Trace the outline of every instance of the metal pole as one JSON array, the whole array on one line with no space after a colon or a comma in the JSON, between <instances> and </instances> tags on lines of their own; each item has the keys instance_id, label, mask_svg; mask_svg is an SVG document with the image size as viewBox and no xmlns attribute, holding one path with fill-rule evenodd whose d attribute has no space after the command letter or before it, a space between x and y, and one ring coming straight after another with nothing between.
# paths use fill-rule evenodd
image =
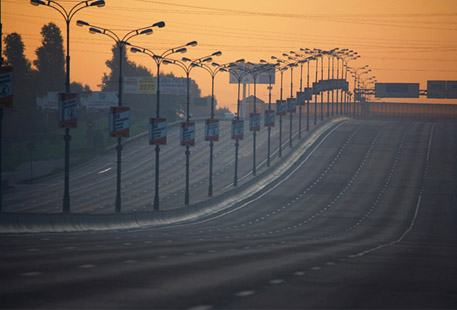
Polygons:
<instances>
[{"instance_id":1,"label":"metal pole","mask_svg":"<svg viewBox=\"0 0 457 310\"><path fill-rule=\"evenodd\" d=\"M185 153L186 157L186 167L185 194L185 205L188 206L190 198L189 200L190 195L189 190L189 174L190 158L189 160L190 152L189 147L187 144ZM186 121L189 122L190 120L190 110L189 112L190 104L190 86L189 73L188 69L186 73L187 77L187 97L186 106L187 110L186 117Z\"/></svg>"},{"instance_id":2,"label":"metal pole","mask_svg":"<svg viewBox=\"0 0 457 310\"><path fill-rule=\"evenodd\" d=\"M321 109L320 113L321 115L321 121L323 121L323 93L321 90L321 99L320 97L321 101L320 103ZM321 80L323 80L323 73L324 75L323 70L324 60L324 56L322 54L321 69Z\"/></svg>"},{"instance_id":3,"label":"metal pole","mask_svg":"<svg viewBox=\"0 0 457 310\"><path fill-rule=\"evenodd\" d=\"M280 116L279 141L279 158L282 158L282 114L278 115ZM281 82L280 95L280 99L282 102L283 94L283 71L281 71Z\"/></svg>"},{"instance_id":4,"label":"metal pole","mask_svg":"<svg viewBox=\"0 0 457 310\"><path fill-rule=\"evenodd\" d=\"M328 89L327 94L327 108L326 115L328 119L330 115L329 111L330 109L330 92ZM328 56L328 73L327 80L330 80L330 53Z\"/></svg>"},{"instance_id":5,"label":"metal pole","mask_svg":"<svg viewBox=\"0 0 457 310\"><path fill-rule=\"evenodd\" d=\"M238 167L238 154L239 142L237 138L235 141L235 166L234 177L234 181L233 185L236 186L238 185L237 171ZM240 110L240 89L241 77L239 77L238 82L238 90L237 107L237 111L236 120L239 120Z\"/></svg>"},{"instance_id":6,"label":"metal pole","mask_svg":"<svg viewBox=\"0 0 457 310\"><path fill-rule=\"evenodd\" d=\"M302 104L299 104L299 139L301 139L301 135L302 119ZM303 63L301 63L300 80L300 92L303 92L302 84L303 70Z\"/></svg>"},{"instance_id":7,"label":"metal pole","mask_svg":"<svg viewBox=\"0 0 457 310\"><path fill-rule=\"evenodd\" d=\"M212 182L213 174L213 149L214 143L211 139L210 144L210 158L209 177L209 181L208 196L212 198L213 188ZM212 83L212 88L211 107L211 114L209 118L214 119L214 81L215 75L211 73Z\"/></svg>"},{"instance_id":8,"label":"metal pole","mask_svg":"<svg viewBox=\"0 0 457 310\"><path fill-rule=\"evenodd\" d=\"M155 186L154 205L153 207L155 211L159 211L160 208L159 189L160 159L159 161L160 155L160 146L156 143L155 152ZM157 61L157 81L156 102L156 118L160 118L160 61L161 60Z\"/></svg>"},{"instance_id":9,"label":"metal pole","mask_svg":"<svg viewBox=\"0 0 457 310\"><path fill-rule=\"evenodd\" d=\"M3 160L2 153L2 130L3 112L3 108L0 108L0 214L2 211L3 199L2 190L3 192L2 175L2 158ZM2 30L1 13L0 15L0 69L3 65L2 48L2 44L1 39L3 38L2 34ZM0 2L0 13L1 11L1 0Z\"/></svg>"},{"instance_id":10,"label":"metal pole","mask_svg":"<svg viewBox=\"0 0 457 310\"><path fill-rule=\"evenodd\" d=\"M116 151L117 149L117 178L116 187L115 210L116 214L121 212L121 168L122 154L121 156L122 148L121 139L122 138L118 137ZM122 87L122 62L123 44L118 41L119 57L119 70L118 93L119 93L118 100L118 106L121 107L122 105L122 96L123 92Z\"/></svg>"},{"instance_id":11,"label":"metal pole","mask_svg":"<svg viewBox=\"0 0 457 310\"><path fill-rule=\"evenodd\" d=\"M289 148L292 148L292 124L293 118L292 111L290 111L290 131L289 144ZM291 65L291 100L293 97L293 68Z\"/></svg>"},{"instance_id":12,"label":"metal pole","mask_svg":"<svg viewBox=\"0 0 457 310\"><path fill-rule=\"evenodd\" d=\"M69 176L70 154L70 145L71 137L69 128L65 128L65 134L64 139L65 145L64 166L65 164L64 171L64 186L63 209L63 213L70 213L70 206L69 183ZM69 34L70 29L69 24L70 20L66 18L67 42L66 68L66 81L65 83L66 93L70 93L70 60L69 51L70 45L69 38L70 32Z\"/></svg>"},{"instance_id":13,"label":"metal pole","mask_svg":"<svg viewBox=\"0 0 457 310\"><path fill-rule=\"evenodd\" d=\"M310 100L307 99L307 123L306 127L307 133L309 130L309 111L310 113L309 106ZM307 65L307 87L309 90L309 72L310 60L308 60Z\"/></svg>"},{"instance_id":14,"label":"metal pole","mask_svg":"<svg viewBox=\"0 0 457 310\"><path fill-rule=\"evenodd\" d=\"M268 139L267 156L267 167L270 167L270 148L271 130L271 126L268 126ZM269 75L269 109L271 112L271 99L272 81L272 77L273 76Z\"/></svg>"},{"instance_id":15,"label":"metal pole","mask_svg":"<svg viewBox=\"0 0 457 310\"><path fill-rule=\"evenodd\" d=\"M253 176L256 176L256 131L253 131L253 170L252 172ZM255 114L256 112L256 80L257 74L255 74L254 79L254 106L253 110Z\"/></svg>"},{"instance_id":16,"label":"metal pole","mask_svg":"<svg viewBox=\"0 0 457 310\"><path fill-rule=\"evenodd\" d=\"M316 127L317 121L317 102L318 94L315 94L314 107L314 124ZM318 77L318 59L316 56L316 67L315 82L317 85Z\"/></svg>"}]
</instances>

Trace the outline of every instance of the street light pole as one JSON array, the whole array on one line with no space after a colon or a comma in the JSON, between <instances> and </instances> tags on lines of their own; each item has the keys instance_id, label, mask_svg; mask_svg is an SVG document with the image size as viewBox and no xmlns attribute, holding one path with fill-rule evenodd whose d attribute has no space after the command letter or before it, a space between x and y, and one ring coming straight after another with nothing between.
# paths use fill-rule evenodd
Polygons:
<instances>
[{"instance_id":1,"label":"street light pole","mask_svg":"<svg viewBox=\"0 0 457 310\"><path fill-rule=\"evenodd\" d=\"M128 41L133 37L144 34L149 35L153 33L152 27L164 28L165 24L163 21L152 24L152 25L133 30L124 35L121 39L116 33L109 29L93 25L90 24L84 21L78 20L77 23L78 26L89 26L89 32L93 34L101 34L109 37L114 40L119 52L119 70L118 93L118 106L122 107L122 97L123 93L122 82L122 66L123 52L126 45L131 45ZM121 170L122 154L121 156L122 149L121 138L118 136L116 149L117 151L117 170L116 187L115 210L116 214L121 212Z\"/></svg>"},{"instance_id":2,"label":"street light pole","mask_svg":"<svg viewBox=\"0 0 457 310\"><path fill-rule=\"evenodd\" d=\"M156 72L157 79L156 102L156 118L160 118L160 66L165 58L170 55L176 53L183 53L187 52L187 47L194 46L198 45L197 44L196 40L180 46L169 49L159 55L154 53L152 50L144 48L136 47L131 47L131 52L135 53L139 52L145 54L149 56L153 59L157 66L157 74ZM155 185L154 202L153 206L155 212L160 210L159 186L160 164L160 144L156 144L155 149Z\"/></svg>"},{"instance_id":3,"label":"street light pole","mask_svg":"<svg viewBox=\"0 0 457 310\"><path fill-rule=\"evenodd\" d=\"M63 6L57 2L52 0L43 1L41 0L31 0L30 3L35 6L43 5L54 9L59 12L64 19L66 24L66 69L65 92L70 94L70 21L77 12L88 7L102 7L106 4L104 0L92 1L81 1L75 5L68 11ZM64 185L63 208L63 213L70 213L69 177L70 155L70 140L71 142L70 128L66 127L65 130L64 143L65 141L64 170Z\"/></svg>"}]
</instances>

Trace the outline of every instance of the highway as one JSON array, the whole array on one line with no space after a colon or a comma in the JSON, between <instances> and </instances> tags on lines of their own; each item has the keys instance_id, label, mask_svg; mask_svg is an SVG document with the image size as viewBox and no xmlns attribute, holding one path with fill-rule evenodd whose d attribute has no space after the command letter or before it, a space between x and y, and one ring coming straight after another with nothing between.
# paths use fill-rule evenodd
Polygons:
<instances>
[{"instance_id":1,"label":"highway","mask_svg":"<svg viewBox=\"0 0 457 310\"><path fill-rule=\"evenodd\" d=\"M322 308L326 309L407 308L457 308L457 126L456 122L401 119L380 119L376 120L346 120L329 129L275 182L249 198L225 210L192 221L166 226L127 230L68 233L0 234L0 287L0 308L38 308L219 309L285 309ZM221 156L227 152L233 157L232 141L226 137L217 143L220 156L218 190L229 184L233 176L229 158ZM175 167L179 156L170 148L168 156L164 148L164 174L172 178L180 178L182 167ZM140 208L146 200L135 198L137 184L125 184L125 204ZM199 158L195 149L194 175L200 180L207 176L206 166L200 174L197 167L208 158ZM139 150L129 150L133 143L125 151L133 152L130 166L149 160ZM81 211L112 202L102 195L96 203L88 199ZM242 143L241 158L248 157L253 145L247 140ZM244 158L240 176L248 173L253 161ZM200 185L192 190L193 197L202 197L207 185ZM169 208L182 202L183 196L170 198ZM178 192L163 189L162 200ZM100 174L100 179L110 176L111 170ZM153 149L145 145L148 151L153 159ZM144 169L145 177L154 170ZM258 147L265 148L265 142L260 142ZM184 153L182 148L176 148L178 153ZM135 178L141 183L142 174Z\"/></svg>"}]
</instances>

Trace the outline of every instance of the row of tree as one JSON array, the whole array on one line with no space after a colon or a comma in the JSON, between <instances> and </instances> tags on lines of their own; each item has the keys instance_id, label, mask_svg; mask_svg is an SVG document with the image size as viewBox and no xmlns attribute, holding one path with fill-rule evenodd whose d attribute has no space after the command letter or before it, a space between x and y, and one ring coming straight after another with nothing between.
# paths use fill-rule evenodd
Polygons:
<instances>
[{"instance_id":1,"label":"row of tree","mask_svg":"<svg viewBox=\"0 0 457 310\"><path fill-rule=\"evenodd\" d=\"M41 46L35 50L36 59L32 62L25 57L25 47L21 35L17 33L8 34L4 39L4 65L14 66L14 102L13 109L8 111L4 119L4 140L7 147L11 142L26 141L37 139L41 140L50 132L56 129L55 115L50 114L39 110L36 105L36 97L46 96L48 92L63 92L65 88L65 57L62 33L59 27L52 22L43 26L41 30ZM123 57L123 76L154 76L147 68L139 65L128 59L125 49L123 55L119 55L119 49L113 45L112 52L113 57L105 62L110 72L104 73L101 79L101 87L103 91L117 91L119 75L119 57ZM131 105L132 114L153 116L155 108L155 96L149 95L125 95L123 102ZM165 117L169 117L171 121L184 110L185 96L161 96L162 111ZM77 82L72 82L70 87L72 92L78 92L91 93L90 87ZM190 92L192 101L201 96L200 90L196 82L192 80ZM170 73L166 77L174 77Z\"/></svg>"}]
</instances>

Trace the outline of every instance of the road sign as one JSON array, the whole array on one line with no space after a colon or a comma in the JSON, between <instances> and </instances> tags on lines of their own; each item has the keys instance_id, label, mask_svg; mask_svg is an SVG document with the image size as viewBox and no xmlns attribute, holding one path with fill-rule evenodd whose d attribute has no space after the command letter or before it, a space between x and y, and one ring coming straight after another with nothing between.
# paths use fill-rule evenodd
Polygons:
<instances>
[{"instance_id":1,"label":"road sign","mask_svg":"<svg viewBox=\"0 0 457 310\"><path fill-rule=\"evenodd\" d=\"M181 146L194 146L195 144L195 122L181 122L180 131L180 136Z\"/></svg>"},{"instance_id":2,"label":"road sign","mask_svg":"<svg viewBox=\"0 0 457 310\"><path fill-rule=\"evenodd\" d=\"M1 67L0 72L0 108L10 108L12 107L13 99L13 68L11 67Z\"/></svg>"},{"instance_id":3,"label":"road sign","mask_svg":"<svg viewBox=\"0 0 457 310\"><path fill-rule=\"evenodd\" d=\"M277 100L276 103L276 114L279 115L286 115L287 107L287 101L281 100Z\"/></svg>"},{"instance_id":4,"label":"road sign","mask_svg":"<svg viewBox=\"0 0 457 310\"><path fill-rule=\"evenodd\" d=\"M446 96L446 81L429 81L431 80L427 81L427 98L433 98L444 99Z\"/></svg>"},{"instance_id":5,"label":"road sign","mask_svg":"<svg viewBox=\"0 0 457 310\"><path fill-rule=\"evenodd\" d=\"M375 97L380 98L419 98L419 83L375 83Z\"/></svg>"},{"instance_id":6,"label":"road sign","mask_svg":"<svg viewBox=\"0 0 457 310\"><path fill-rule=\"evenodd\" d=\"M261 119L260 113L250 113L249 116L249 130L252 131L260 131L260 127Z\"/></svg>"},{"instance_id":7,"label":"road sign","mask_svg":"<svg viewBox=\"0 0 457 310\"><path fill-rule=\"evenodd\" d=\"M110 117L110 137L129 137L130 119L130 114L129 107L111 107L110 112L111 112Z\"/></svg>"},{"instance_id":8,"label":"road sign","mask_svg":"<svg viewBox=\"0 0 457 310\"><path fill-rule=\"evenodd\" d=\"M232 139L241 140L243 139L244 135L244 120L237 119L233 119L235 120L232 120Z\"/></svg>"},{"instance_id":9,"label":"road sign","mask_svg":"<svg viewBox=\"0 0 457 310\"><path fill-rule=\"evenodd\" d=\"M167 119L163 118L150 118L149 125L149 144L152 145L166 145L167 141Z\"/></svg>"},{"instance_id":10,"label":"road sign","mask_svg":"<svg viewBox=\"0 0 457 310\"><path fill-rule=\"evenodd\" d=\"M457 99L457 81L447 81L447 98L450 99Z\"/></svg>"},{"instance_id":11,"label":"road sign","mask_svg":"<svg viewBox=\"0 0 457 310\"><path fill-rule=\"evenodd\" d=\"M273 110L265 110L265 112L264 123L265 127L274 127L275 125L275 111Z\"/></svg>"},{"instance_id":12,"label":"road sign","mask_svg":"<svg viewBox=\"0 0 457 310\"><path fill-rule=\"evenodd\" d=\"M77 104L77 93L59 93L58 98L58 107L59 123L59 127L68 128L77 128L78 105Z\"/></svg>"},{"instance_id":13,"label":"road sign","mask_svg":"<svg viewBox=\"0 0 457 310\"><path fill-rule=\"evenodd\" d=\"M206 119L205 122L205 141L218 141L219 139L219 120L211 119Z\"/></svg>"},{"instance_id":14,"label":"road sign","mask_svg":"<svg viewBox=\"0 0 457 310\"><path fill-rule=\"evenodd\" d=\"M287 101L287 112L295 113L296 112L297 100L296 98L288 98Z\"/></svg>"}]
</instances>

